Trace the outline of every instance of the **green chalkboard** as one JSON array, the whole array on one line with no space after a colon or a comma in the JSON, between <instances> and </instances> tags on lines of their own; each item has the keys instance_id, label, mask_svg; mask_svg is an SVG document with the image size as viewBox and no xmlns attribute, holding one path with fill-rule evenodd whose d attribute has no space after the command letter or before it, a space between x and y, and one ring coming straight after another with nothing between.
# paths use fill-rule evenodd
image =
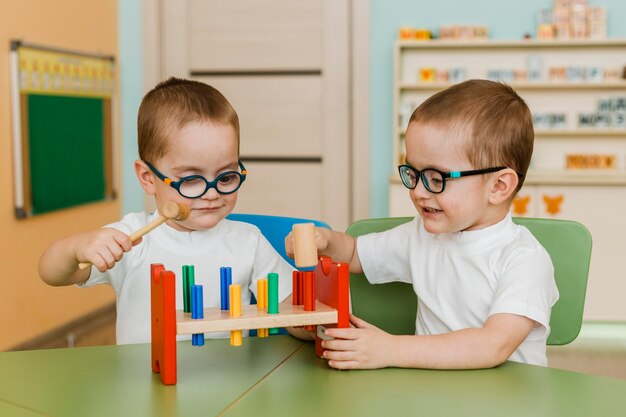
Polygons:
<instances>
[{"instance_id":1,"label":"green chalkboard","mask_svg":"<svg viewBox=\"0 0 626 417\"><path fill-rule=\"evenodd\" d=\"M114 57L106 55L25 43L20 40L12 40L10 45L12 118L13 126L13 160L15 216L21 220L30 216L115 198L113 187L113 115L112 104L116 90Z\"/></svg>"},{"instance_id":2,"label":"green chalkboard","mask_svg":"<svg viewBox=\"0 0 626 417\"><path fill-rule=\"evenodd\" d=\"M30 171L30 188L32 195L31 214L38 214L85 203L103 200L107 197L106 159L107 155L106 149L105 126L108 112L106 107L110 104L109 100L101 98L52 95L29 94L24 97L26 101L26 123L28 127L28 148Z\"/></svg>"}]
</instances>

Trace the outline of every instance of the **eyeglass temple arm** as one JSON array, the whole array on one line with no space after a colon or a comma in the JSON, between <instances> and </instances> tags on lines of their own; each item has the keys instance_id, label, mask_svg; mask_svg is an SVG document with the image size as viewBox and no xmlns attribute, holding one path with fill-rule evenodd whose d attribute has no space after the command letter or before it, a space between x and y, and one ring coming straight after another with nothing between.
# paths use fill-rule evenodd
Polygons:
<instances>
[{"instance_id":1,"label":"eyeglass temple arm","mask_svg":"<svg viewBox=\"0 0 626 417\"><path fill-rule=\"evenodd\" d=\"M171 186L173 182L170 178L165 176L161 173L153 166L148 162L144 161L146 164L155 175L166 184Z\"/></svg>"},{"instance_id":2,"label":"eyeglass temple arm","mask_svg":"<svg viewBox=\"0 0 626 417\"><path fill-rule=\"evenodd\" d=\"M495 168L490 168L474 170L462 171L453 171L446 174L444 172L444 178L459 178L465 176L469 176L483 174L496 172L507 168L505 167L493 167ZM516 172L517 175L521 175L520 174Z\"/></svg>"}]
</instances>

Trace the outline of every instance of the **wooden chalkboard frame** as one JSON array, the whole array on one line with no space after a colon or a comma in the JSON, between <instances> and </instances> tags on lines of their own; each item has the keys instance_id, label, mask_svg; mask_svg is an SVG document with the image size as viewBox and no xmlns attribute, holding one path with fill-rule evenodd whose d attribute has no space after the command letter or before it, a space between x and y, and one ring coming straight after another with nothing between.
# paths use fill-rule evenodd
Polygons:
<instances>
[{"instance_id":1,"label":"wooden chalkboard frame","mask_svg":"<svg viewBox=\"0 0 626 417\"><path fill-rule=\"evenodd\" d=\"M15 216L21 218L99 201L114 199L114 128L115 60L113 56L75 51L26 43L14 39L10 44L13 145ZM92 122L80 124L73 116L80 112ZM89 166L85 161L97 162ZM51 158L47 158L48 150L56 152L50 152Z\"/></svg>"}]
</instances>

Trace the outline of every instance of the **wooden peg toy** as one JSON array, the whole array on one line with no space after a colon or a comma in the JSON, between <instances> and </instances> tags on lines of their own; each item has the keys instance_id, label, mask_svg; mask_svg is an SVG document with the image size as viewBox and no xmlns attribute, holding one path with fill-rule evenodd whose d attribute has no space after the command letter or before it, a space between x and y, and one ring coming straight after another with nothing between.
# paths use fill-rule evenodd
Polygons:
<instances>
[{"instance_id":1,"label":"wooden peg toy","mask_svg":"<svg viewBox=\"0 0 626 417\"><path fill-rule=\"evenodd\" d=\"M300 289L302 278L302 271L296 270L292 272L292 305L300 305L304 304L300 301Z\"/></svg>"},{"instance_id":2,"label":"wooden peg toy","mask_svg":"<svg viewBox=\"0 0 626 417\"><path fill-rule=\"evenodd\" d=\"M190 210L188 206L184 204L172 201L168 201L163 206L159 217L141 228L129 236L132 242L134 242L163 223L168 220L175 220L180 221L184 220L189 216ZM84 262L79 264L79 269L82 270L86 269L92 266L91 262Z\"/></svg>"},{"instance_id":3,"label":"wooden peg toy","mask_svg":"<svg viewBox=\"0 0 626 417\"><path fill-rule=\"evenodd\" d=\"M183 265L182 269L183 281L183 297L184 313L191 313L191 287L195 284L194 265Z\"/></svg>"},{"instance_id":4,"label":"wooden peg toy","mask_svg":"<svg viewBox=\"0 0 626 417\"><path fill-rule=\"evenodd\" d=\"M315 305L316 301L315 292L315 273L312 271L302 271L304 292L303 307L304 311L315 311ZM315 330L315 326L308 325L310 326L305 326L305 330L313 331Z\"/></svg>"},{"instance_id":5,"label":"wooden peg toy","mask_svg":"<svg viewBox=\"0 0 626 417\"><path fill-rule=\"evenodd\" d=\"M268 273L268 295L267 310L267 314L279 314L279 301L278 303L279 296L278 292L279 282L279 275L276 273ZM274 335L279 333L279 328L275 327L269 329L269 334Z\"/></svg>"},{"instance_id":6,"label":"wooden peg toy","mask_svg":"<svg viewBox=\"0 0 626 417\"><path fill-rule=\"evenodd\" d=\"M241 286L238 284L232 284L229 289L230 299L230 317L242 317L241 296ZM230 342L231 346L242 346L242 330L234 330L230 332Z\"/></svg>"},{"instance_id":7,"label":"wooden peg toy","mask_svg":"<svg viewBox=\"0 0 626 417\"><path fill-rule=\"evenodd\" d=\"M203 285L191 285L191 319L204 319L203 293ZM204 333L196 333L192 335L192 346L204 346Z\"/></svg>"},{"instance_id":8,"label":"wooden peg toy","mask_svg":"<svg viewBox=\"0 0 626 417\"><path fill-rule=\"evenodd\" d=\"M225 311L230 310L229 293L229 288L232 283L232 267L220 267L220 294L221 310Z\"/></svg>"},{"instance_id":9,"label":"wooden peg toy","mask_svg":"<svg viewBox=\"0 0 626 417\"><path fill-rule=\"evenodd\" d=\"M302 223L300 224L294 224L292 229L294 238L294 251L296 267L302 268L307 267L313 267L317 265L318 260L317 247L315 241L315 227L314 223Z\"/></svg>"},{"instance_id":10,"label":"wooden peg toy","mask_svg":"<svg viewBox=\"0 0 626 417\"><path fill-rule=\"evenodd\" d=\"M333 262L329 257L321 256L315 270L303 274L301 287L307 287L306 296L302 295L301 302L307 306L285 303L278 305L278 274L268 273L267 290L259 291L268 293L268 301L263 297L261 307L252 305L241 305L241 287L233 284L231 288L237 287L230 302L230 314L218 307L194 310L194 298L192 294L192 315L181 310L176 310L176 289L174 273L165 269L162 264L152 264L151 269L151 305L152 371L160 374L163 385L173 385L177 383L176 335L201 334L212 332L231 332L231 342L241 343L240 335L242 330L259 329L270 329L283 327L316 326L322 325L326 328L338 327L345 328L349 327L349 264ZM323 327L316 335L316 353L319 357L323 352L321 341L325 336ZM196 302L195 307L201 309L201 302ZM201 342L199 336L195 342Z\"/></svg>"},{"instance_id":11,"label":"wooden peg toy","mask_svg":"<svg viewBox=\"0 0 626 417\"><path fill-rule=\"evenodd\" d=\"M267 278L257 280L257 307L258 311L263 312L267 311L268 295L268 287ZM261 338L268 337L268 328L261 328L257 330L257 336Z\"/></svg>"}]
</instances>

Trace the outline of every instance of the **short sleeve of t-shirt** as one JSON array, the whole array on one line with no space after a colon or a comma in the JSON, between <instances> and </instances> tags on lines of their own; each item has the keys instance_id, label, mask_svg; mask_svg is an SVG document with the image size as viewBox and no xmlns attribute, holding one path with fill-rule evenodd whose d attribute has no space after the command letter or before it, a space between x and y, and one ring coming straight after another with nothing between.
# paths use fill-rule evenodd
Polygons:
<instances>
[{"instance_id":1,"label":"short sleeve of t-shirt","mask_svg":"<svg viewBox=\"0 0 626 417\"><path fill-rule=\"evenodd\" d=\"M412 281L411 274L410 256L411 244L417 237L417 224L414 220L383 232L364 235L357 237L357 251L363 271L370 283L377 284L397 281L410 283Z\"/></svg>"},{"instance_id":2,"label":"short sleeve of t-shirt","mask_svg":"<svg viewBox=\"0 0 626 417\"><path fill-rule=\"evenodd\" d=\"M529 340L544 337L549 330L550 310L558 298L558 292L554 279L554 270L548 253L542 247L530 248L526 247L514 250L507 258L502 266L502 274L499 278L489 314L504 313L518 314L529 318L542 325L531 333Z\"/></svg>"}]
</instances>

